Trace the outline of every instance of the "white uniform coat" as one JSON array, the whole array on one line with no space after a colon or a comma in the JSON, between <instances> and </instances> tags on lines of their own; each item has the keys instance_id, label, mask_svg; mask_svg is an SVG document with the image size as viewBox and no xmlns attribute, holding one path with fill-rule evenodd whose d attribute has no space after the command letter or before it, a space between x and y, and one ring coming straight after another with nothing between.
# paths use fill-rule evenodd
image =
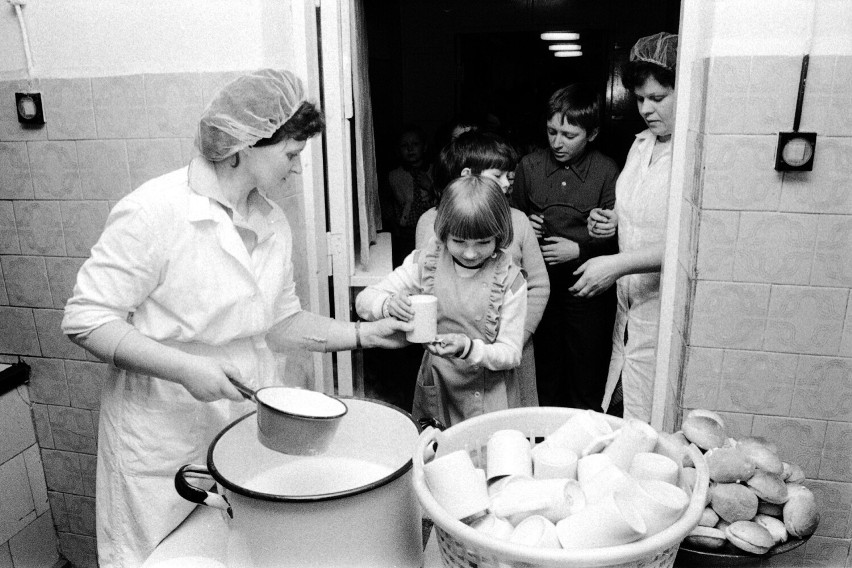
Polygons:
<instances>
[{"instance_id":1,"label":"white uniform coat","mask_svg":"<svg viewBox=\"0 0 852 568\"><path fill-rule=\"evenodd\" d=\"M657 340L660 311L660 272L625 275L617 280L618 305L613 335L613 350L603 405L607 409L619 377L621 375L624 400L624 418L633 417L649 422L655 372ZM665 239L671 164L671 140L665 143L663 151L652 164L651 159L657 138L649 129L638 134L630 150L624 168L617 180L615 210L618 216L619 252L629 252L663 244ZM628 337L627 343L623 342L626 328Z\"/></svg>"},{"instance_id":2,"label":"white uniform coat","mask_svg":"<svg viewBox=\"0 0 852 568\"><path fill-rule=\"evenodd\" d=\"M257 387L273 383L276 362L264 339L272 325L300 310L292 274L290 228L282 209L255 192L249 197L250 214L247 220L224 206L211 164L197 157L190 166L149 181L120 201L112 210L103 233L80 272L72 299L68 301L62 326L66 334L85 334L110 321L131 317L133 326L146 336L176 348L230 362L239 369L245 381ZM224 401L205 403L195 400L181 385L156 378L111 368L101 399L97 469L97 531L100 568L140 566L155 547L196 507L176 494L173 479L179 467L188 463L206 464L206 451L215 434L231 421L253 409L254 405ZM250 227L258 239L250 254L235 227Z\"/></svg>"}]
</instances>

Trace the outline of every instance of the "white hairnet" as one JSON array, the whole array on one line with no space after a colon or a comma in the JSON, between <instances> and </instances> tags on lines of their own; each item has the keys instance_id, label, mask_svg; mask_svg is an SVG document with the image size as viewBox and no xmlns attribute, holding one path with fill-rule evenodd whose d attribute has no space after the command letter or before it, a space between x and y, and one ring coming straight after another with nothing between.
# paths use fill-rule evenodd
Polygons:
<instances>
[{"instance_id":1,"label":"white hairnet","mask_svg":"<svg viewBox=\"0 0 852 568\"><path fill-rule=\"evenodd\" d=\"M632 48L629 57L630 61L643 61L653 63L670 70L675 68L677 56L678 36L670 33L662 32L653 35L640 38Z\"/></svg>"},{"instance_id":2,"label":"white hairnet","mask_svg":"<svg viewBox=\"0 0 852 568\"><path fill-rule=\"evenodd\" d=\"M203 156L212 161L220 161L254 144L259 140L270 137L291 117L305 100L304 88L300 79L290 72L270 69L262 69L239 77L220 89L203 113L199 122L195 143Z\"/></svg>"}]
</instances>

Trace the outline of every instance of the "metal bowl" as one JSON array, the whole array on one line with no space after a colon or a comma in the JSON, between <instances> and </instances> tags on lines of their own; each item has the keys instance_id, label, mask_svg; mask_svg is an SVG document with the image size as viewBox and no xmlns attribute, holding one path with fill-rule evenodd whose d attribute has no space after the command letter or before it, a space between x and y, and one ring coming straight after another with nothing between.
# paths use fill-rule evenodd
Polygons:
<instances>
[{"instance_id":1,"label":"metal bowl","mask_svg":"<svg viewBox=\"0 0 852 568\"><path fill-rule=\"evenodd\" d=\"M720 549L712 550L702 549L683 542L680 547L674 564L675 568L698 567L756 566L760 565L762 559L791 551L806 543L811 538L809 536L802 539L794 538L773 547L765 554L759 555L749 553L735 547L727 541Z\"/></svg>"}]
</instances>

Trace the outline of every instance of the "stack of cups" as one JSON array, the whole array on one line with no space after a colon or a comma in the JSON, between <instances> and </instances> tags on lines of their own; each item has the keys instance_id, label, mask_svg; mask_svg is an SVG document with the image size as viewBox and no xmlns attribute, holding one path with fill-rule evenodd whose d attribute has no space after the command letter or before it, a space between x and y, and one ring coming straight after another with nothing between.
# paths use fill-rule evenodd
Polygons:
<instances>
[{"instance_id":1,"label":"stack of cups","mask_svg":"<svg viewBox=\"0 0 852 568\"><path fill-rule=\"evenodd\" d=\"M437 458L426 464L423 469L427 484L435 500L446 510L448 514L459 520L475 518L485 513L489 505L489 498L484 471L475 467L468 453L462 449Z\"/></svg>"}]
</instances>

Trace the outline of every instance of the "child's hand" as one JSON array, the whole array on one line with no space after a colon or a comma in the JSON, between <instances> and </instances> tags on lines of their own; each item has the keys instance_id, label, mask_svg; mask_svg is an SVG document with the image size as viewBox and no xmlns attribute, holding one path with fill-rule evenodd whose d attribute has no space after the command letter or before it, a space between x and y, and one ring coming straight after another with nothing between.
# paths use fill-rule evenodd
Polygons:
<instances>
[{"instance_id":1,"label":"child's hand","mask_svg":"<svg viewBox=\"0 0 852 568\"><path fill-rule=\"evenodd\" d=\"M587 226L589 235L594 238L607 238L613 236L615 233L618 221L617 215L614 210L608 209L596 208L591 211L587 221Z\"/></svg>"},{"instance_id":2,"label":"child's hand","mask_svg":"<svg viewBox=\"0 0 852 568\"><path fill-rule=\"evenodd\" d=\"M434 355L446 358L457 358L462 356L468 348L471 341L465 334L450 333L452 334L442 334L436 335L432 342L425 344L427 350Z\"/></svg>"},{"instance_id":3,"label":"child's hand","mask_svg":"<svg viewBox=\"0 0 852 568\"><path fill-rule=\"evenodd\" d=\"M537 239L541 239L544 235L543 234L543 225L544 221L543 217L535 214L532 214L528 217Z\"/></svg>"},{"instance_id":4,"label":"child's hand","mask_svg":"<svg viewBox=\"0 0 852 568\"><path fill-rule=\"evenodd\" d=\"M414 317L414 313L411 307L411 303L406 292L402 292L402 293L389 296L383 309L383 311L387 317L393 317L402 321L408 322Z\"/></svg>"},{"instance_id":5,"label":"child's hand","mask_svg":"<svg viewBox=\"0 0 852 568\"><path fill-rule=\"evenodd\" d=\"M542 242L541 250L543 258L548 265L553 265L565 263L580 257L580 252L579 245L572 240L561 237L547 237Z\"/></svg>"}]
</instances>

